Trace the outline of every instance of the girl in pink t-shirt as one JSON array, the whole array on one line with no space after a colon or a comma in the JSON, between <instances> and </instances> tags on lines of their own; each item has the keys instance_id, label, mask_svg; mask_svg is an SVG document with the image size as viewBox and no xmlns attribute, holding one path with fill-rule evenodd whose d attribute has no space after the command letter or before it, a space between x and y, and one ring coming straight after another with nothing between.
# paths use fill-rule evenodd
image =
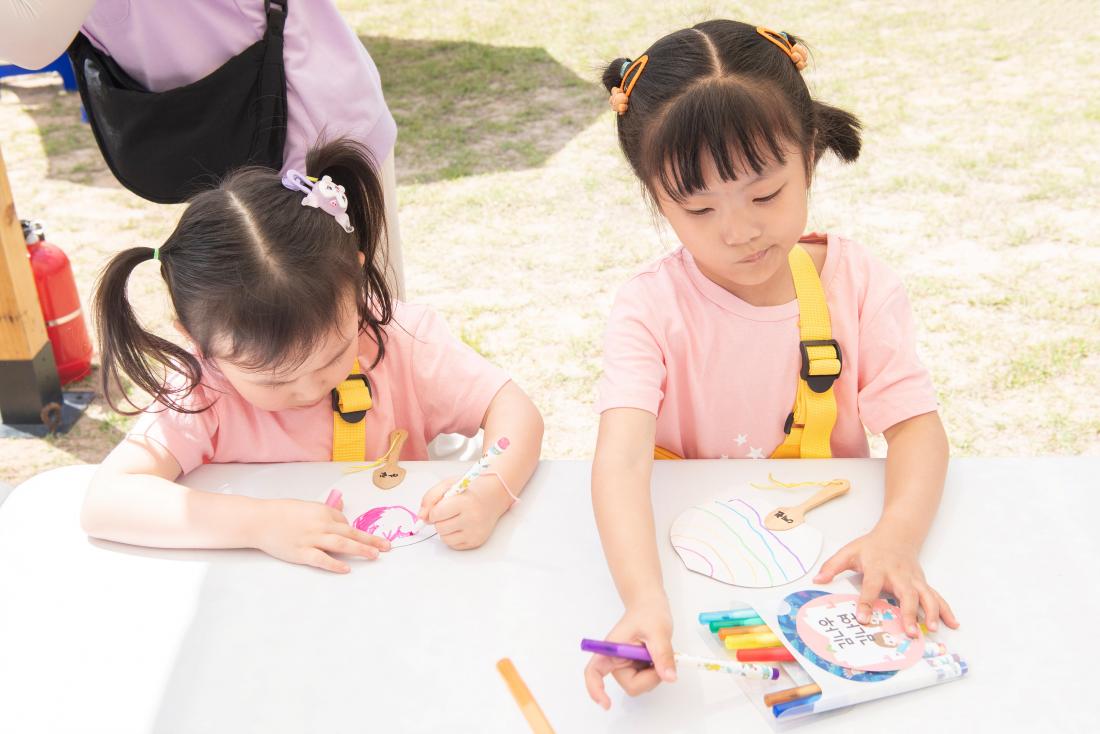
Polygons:
<instances>
[{"instance_id":1,"label":"girl in pink t-shirt","mask_svg":"<svg viewBox=\"0 0 1100 734\"><path fill-rule=\"evenodd\" d=\"M533 402L503 372L451 335L433 312L393 301L385 276L383 193L368 151L360 144L342 138L309 151L305 175L256 167L241 169L190 201L174 232L160 248L132 247L117 254L106 267L94 297L105 395L115 409L124 377L155 399L94 477L84 504L81 523L91 536L139 545L182 548L254 547L280 559L345 573L350 567L334 553L376 558L390 543L351 527L341 512L318 501L259 499L193 490L175 480L202 463L324 461L332 459L335 428L333 390L353 374L371 390L371 405L360 420L348 402L349 421L365 421L365 437L347 445L359 461L385 453L394 428L409 432L402 459L427 459L427 444L441 433L474 434L483 427L487 446L506 436L510 449L463 493L441 501L446 481L426 493L420 511L449 546L462 549L481 545L533 473L539 455L543 426ZM158 260L187 349L149 333L140 326L127 299L127 283L137 264ZM368 405L360 387L358 405Z\"/></svg>"},{"instance_id":2,"label":"girl in pink t-shirt","mask_svg":"<svg viewBox=\"0 0 1100 734\"><path fill-rule=\"evenodd\" d=\"M595 513L609 565L626 610L608 640L646 643L655 662L651 668L596 654L585 671L589 693L601 706L610 706L603 679L610 673L632 696L676 678L671 646L672 619L662 582L649 492L653 455L701 459L769 457L786 439L801 365L799 310L788 256L800 239L820 279L842 361L832 389L837 418L821 455L867 457L865 426L888 440L885 505L879 524L826 561L814 581L824 583L848 568L864 573L858 614L865 624L873 601L884 589L900 599L904 626L914 636L919 607L930 629L958 624L949 606L925 580L917 557L942 495L948 449L931 381L916 355L912 318L905 291L896 275L856 244L834 235L804 237L809 186L817 160L828 150L847 162L857 159L860 149L859 121L851 114L812 99L801 74L808 53L795 37L735 21L713 20L664 36L636 60L617 59L604 73L622 149L653 204L679 237L682 247L645 268L621 289L608 322L597 409L602 414L591 482Z\"/></svg>"}]
</instances>

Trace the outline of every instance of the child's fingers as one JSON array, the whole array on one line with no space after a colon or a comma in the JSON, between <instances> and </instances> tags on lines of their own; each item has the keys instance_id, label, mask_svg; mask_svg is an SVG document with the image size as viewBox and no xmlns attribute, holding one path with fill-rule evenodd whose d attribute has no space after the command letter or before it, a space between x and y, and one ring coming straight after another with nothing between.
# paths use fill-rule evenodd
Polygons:
<instances>
[{"instance_id":1,"label":"child's fingers","mask_svg":"<svg viewBox=\"0 0 1100 734\"><path fill-rule=\"evenodd\" d=\"M851 568L851 564L852 554L847 548L843 548L822 564L821 568L814 579L814 583L828 583L838 574Z\"/></svg>"},{"instance_id":2,"label":"child's fingers","mask_svg":"<svg viewBox=\"0 0 1100 734\"><path fill-rule=\"evenodd\" d=\"M900 590L893 589L899 598L902 622L905 633L911 637L916 637L918 633L917 622L916 620L919 597L916 590L912 586L908 586Z\"/></svg>"},{"instance_id":3,"label":"child's fingers","mask_svg":"<svg viewBox=\"0 0 1100 734\"><path fill-rule=\"evenodd\" d=\"M605 710L610 708L611 702L604 685L604 677L611 672L610 658L600 655L593 655L586 666L584 673L586 689L591 699Z\"/></svg>"},{"instance_id":4,"label":"child's fingers","mask_svg":"<svg viewBox=\"0 0 1100 734\"><path fill-rule=\"evenodd\" d=\"M941 609L940 614L941 619L952 629L957 629L960 625L959 621L950 606L943 597L936 592L934 592L939 600Z\"/></svg>"},{"instance_id":5,"label":"child's fingers","mask_svg":"<svg viewBox=\"0 0 1100 734\"><path fill-rule=\"evenodd\" d=\"M337 524L329 531L334 534L341 535L368 546L372 546L386 552L392 548L392 543L383 537L371 534L361 530L352 527L346 524L341 525Z\"/></svg>"},{"instance_id":6,"label":"child's fingers","mask_svg":"<svg viewBox=\"0 0 1100 734\"><path fill-rule=\"evenodd\" d=\"M449 487L453 484L453 480L442 480L434 486L423 496L418 517L422 519L427 519L430 511L441 499Z\"/></svg>"},{"instance_id":7,"label":"child's fingers","mask_svg":"<svg viewBox=\"0 0 1100 734\"><path fill-rule=\"evenodd\" d=\"M456 515L454 517L434 523L434 526L438 535L445 536L453 533L462 529L461 524L460 516Z\"/></svg>"},{"instance_id":8,"label":"child's fingers","mask_svg":"<svg viewBox=\"0 0 1100 734\"><path fill-rule=\"evenodd\" d=\"M940 604L938 596L929 586L920 586L917 590L921 608L923 609L925 622L926 626L929 631L936 631L938 628L938 622L940 618Z\"/></svg>"},{"instance_id":9,"label":"child's fingers","mask_svg":"<svg viewBox=\"0 0 1100 734\"><path fill-rule=\"evenodd\" d=\"M644 640L646 647L649 652L656 671L661 681L672 682L676 681L676 666L669 635L659 633L646 636Z\"/></svg>"},{"instance_id":10,"label":"child's fingers","mask_svg":"<svg viewBox=\"0 0 1100 734\"><path fill-rule=\"evenodd\" d=\"M452 549L461 551L470 550L479 546L477 545L467 533L461 533L458 538L454 539L449 545Z\"/></svg>"},{"instance_id":11,"label":"child's fingers","mask_svg":"<svg viewBox=\"0 0 1100 734\"><path fill-rule=\"evenodd\" d=\"M378 558L379 550L373 546L365 544L342 535L332 534L323 535L318 544L318 548L333 553L338 553L363 557L373 560Z\"/></svg>"},{"instance_id":12,"label":"child's fingers","mask_svg":"<svg viewBox=\"0 0 1100 734\"><path fill-rule=\"evenodd\" d=\"M459 495L438 502L430 509L426 517L428 522L434 525L438 525L441 522L457 516L460 513L462 505L462 497Z\"/></svg>"},{"instance_id":13,"label":"child's fingers","mask_svg":"<svg viewBox=\"0 0 1100 734\"><path fill-rule=\"evenodd\" d=\"M857 620L862 624L869 624L874 601L877 599L883 587L883 577L881 573L876 571L868 571L863 578L857 608Z\"/></svg>"},{"instance_id":14,"label":"child's fingers","mask_svg":"<svg viewBox=\"0 0 1100 734\"><path fill-rule=\"evenodd\" d=\"M456 530L446 534L440 534L441 540L447 545L453 549L463 549L460 547L466 539L465 533L461 530Z\"/></svg>"},{"instance_id":15,"label":"child's fingers","mask_svg":"<svg viewBox=\"0 0 1100 734\"><path fill-rule=\"evenodd\" d=\"M344 574L350 572L350 567L345 563L337 559L333 558L323 551L317 548L310 548L303 555L302 562L308 565L332 572Z\"/></svg>"},{"instance_id":16,"label":"child's fingers","mask_svg":"<svg viewBox=\"0 0 1100 734\"><path fill-rule=\"evenodd\" d=\"M633 664L614 669L612 675L627 694L633 697L654 689L661 683L661 678L654 667L639 668Z\"/></svg>"}]
</instances>

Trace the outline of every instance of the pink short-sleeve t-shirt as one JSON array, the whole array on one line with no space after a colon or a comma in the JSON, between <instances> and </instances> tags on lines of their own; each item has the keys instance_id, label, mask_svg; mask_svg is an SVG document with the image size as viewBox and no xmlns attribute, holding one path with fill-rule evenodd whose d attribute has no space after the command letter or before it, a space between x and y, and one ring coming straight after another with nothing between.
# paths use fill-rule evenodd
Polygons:
<instances>
[{"instance_id":1,"label":"pink short-sleeve t-shirt","mask_svg":"<svg viewBox=\"0 0 1100 734\"><path fill-rule=\"evenodd\" d=\"M493 397L509 380L508 375L451 334L439 316L425 307L397 303L393 321L385 327L385 356L369 373L374 405L368 413L365 459L381 456L389 447L389 433L396 428L404 428L410 434L401 453L404 460L427 460L427 445L440 433L476 434ZM204 463L243 463L331 461L333 425L333 412L328 398L313 406L274 412L258 409L242 398L216 369L205 363L203 381L185 401L187 408L212 404L212 408L192 415L164 409L143 414L128 435L144 436L162 445L177 459L184 474ZM377 347L367 333L359 337L359 360L364 369L373 361Z\"/></svg>"},{"instance_id":2,"label":"pink short-sleeve t-shirt","mask_svg":"<svg viewBox=\"0 0 1100 734\"><path fill-rule=\"evenodd\" d=\"M797 301L766 307L752 306L703 276L687 249L681 248L654 262L625 284L617 296L605 335L604 371L598 386L597 412L623 407L643 409L657 415L656 444L686 458L766 458L782 443L784 423L793 406L800 362ZM821 277L830 314L832 331L843 352L843 372L834 385L838 416L830 441L834 457L865 457L870 454L864 427L876 434L906 419L938 410L930 375L917 357L913 319L907 296L899 277L857 243L829 234Z\"/></svg>"}]
</instances>

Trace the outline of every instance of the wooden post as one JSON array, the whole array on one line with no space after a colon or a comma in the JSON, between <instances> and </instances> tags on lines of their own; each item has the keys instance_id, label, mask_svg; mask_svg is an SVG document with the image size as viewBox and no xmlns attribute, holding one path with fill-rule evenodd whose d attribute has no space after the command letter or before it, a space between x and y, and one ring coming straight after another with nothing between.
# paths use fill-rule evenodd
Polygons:
<instances>
[{"instance_id":1,"label":"wooden post","mask_svg":"<svg viewBox=\"0 0 1100 734\"><path fill-rule=\"evenodd\" d=\"M42 410L51 404L61 405L62 393L51 345L47 336L22 230L16 211L2 154L0 150L0 417L5 424L41 425L49 420Z\"/></svg>"}]
</instances>

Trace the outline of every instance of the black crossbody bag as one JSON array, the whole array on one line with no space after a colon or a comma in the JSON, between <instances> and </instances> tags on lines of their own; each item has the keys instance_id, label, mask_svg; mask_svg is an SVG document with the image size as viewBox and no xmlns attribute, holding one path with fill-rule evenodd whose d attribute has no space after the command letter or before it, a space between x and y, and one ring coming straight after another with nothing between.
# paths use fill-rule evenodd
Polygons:
<instances>
[{"instance_id":1,"label":"black crossbody bag","mask_svg":"<svg viewBox=\"0 0 1100 734\"><path fill-rule=\"evenodd\" d=\"M178 203L217 183L226 173L247 163L281 169L287 130L286 80L283 59L283 36L288 0L266 1L267 28L264 37L203 78L182 87L155 93L147 90L125 73L111 57L98 51L83 34L78 34L67 51L75 69L81 98L95 138L109 168L122 185L139 196L158 203Z\"/></svg>"}]
</instances>

